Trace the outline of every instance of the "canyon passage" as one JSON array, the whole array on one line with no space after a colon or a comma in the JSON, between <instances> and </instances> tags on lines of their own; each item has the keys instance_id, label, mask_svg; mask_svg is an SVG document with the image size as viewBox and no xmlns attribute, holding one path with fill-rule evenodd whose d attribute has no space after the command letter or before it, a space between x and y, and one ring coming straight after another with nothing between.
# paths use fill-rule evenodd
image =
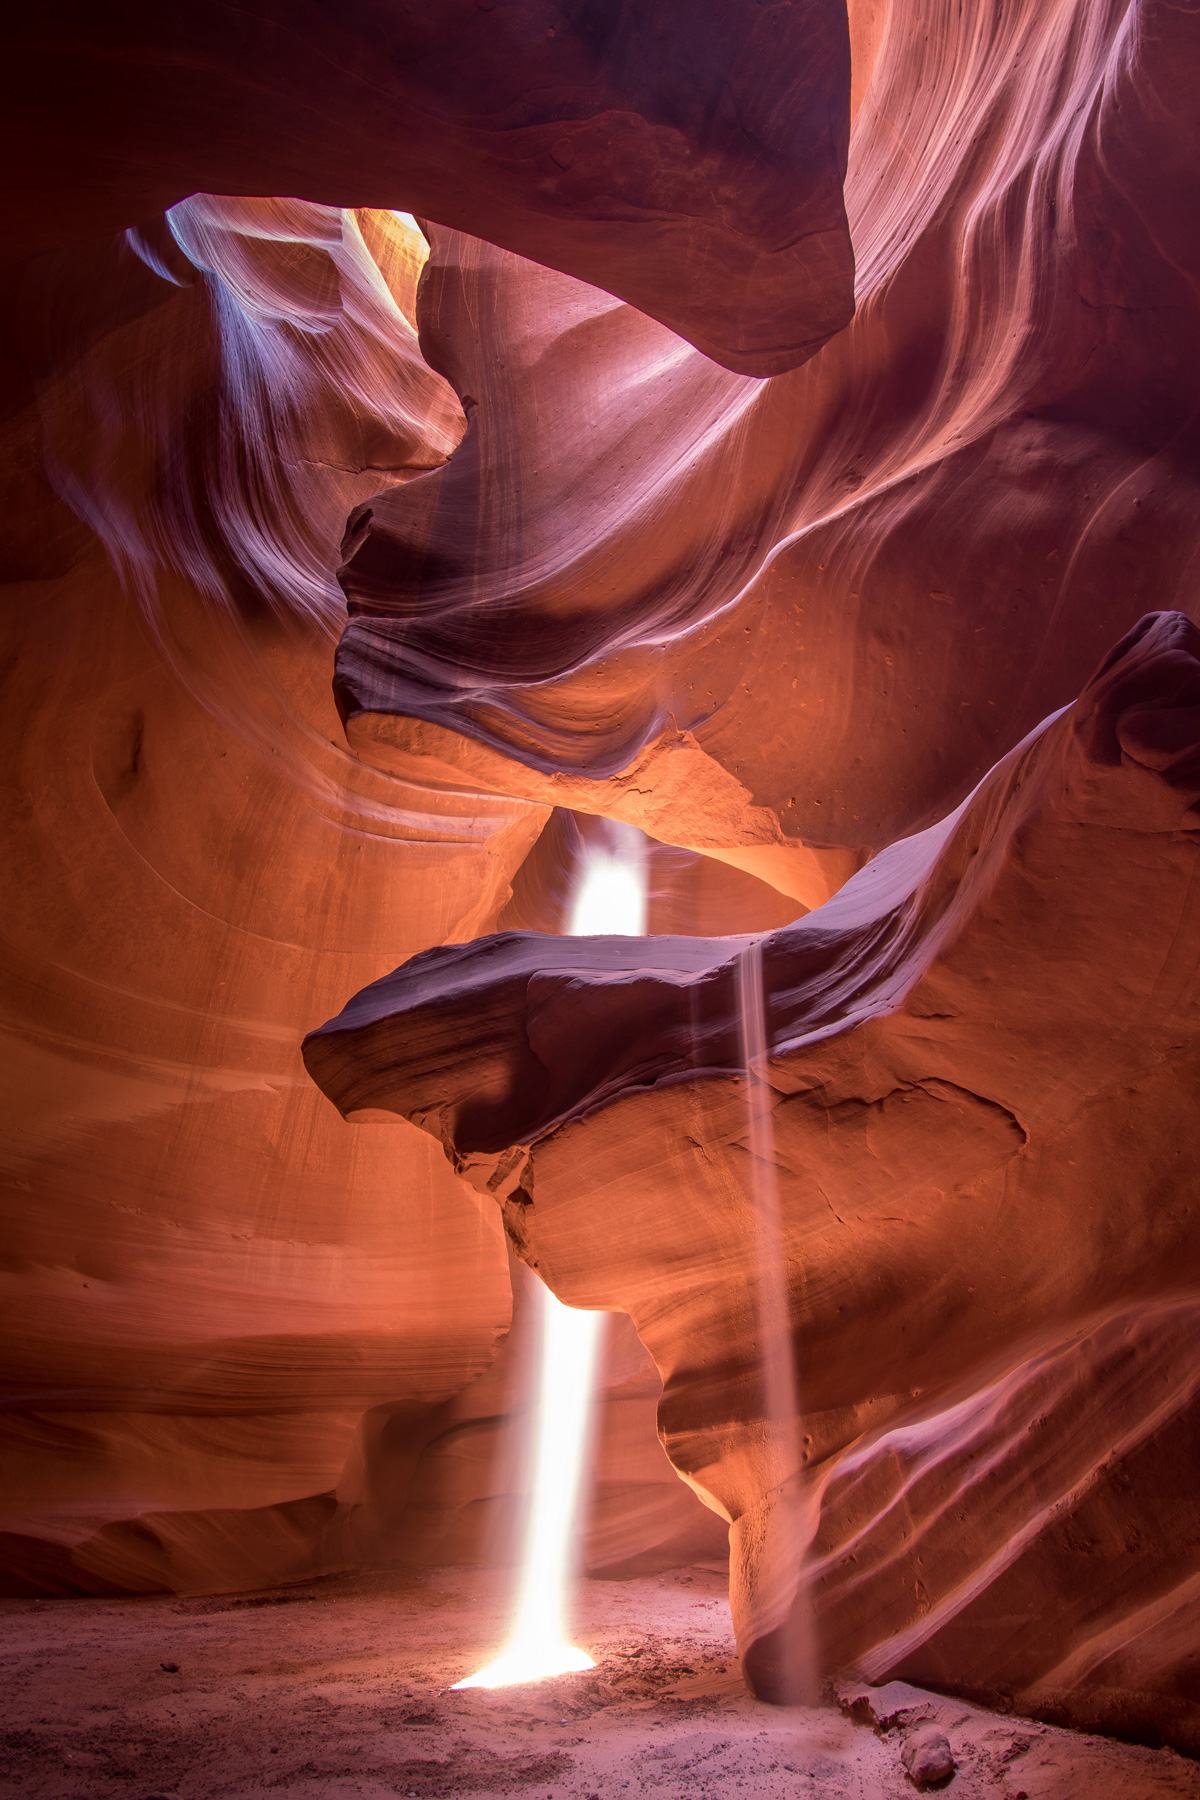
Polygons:
<instances>
[{"instance_id":1,"label":"canyon passage","mask_svg":"<svg viewBox=\"0 0 1200 1800\"><path fill-rule=\"evenodd\" d=\"M564 1796L1200 1796L1200 12L1183 0L511 0L83 9L58 0L7 27L2 449L7 779L3 787L0 1655L7 1686L0 1791L45 1800Z\"/></svg>"}]
</instances>

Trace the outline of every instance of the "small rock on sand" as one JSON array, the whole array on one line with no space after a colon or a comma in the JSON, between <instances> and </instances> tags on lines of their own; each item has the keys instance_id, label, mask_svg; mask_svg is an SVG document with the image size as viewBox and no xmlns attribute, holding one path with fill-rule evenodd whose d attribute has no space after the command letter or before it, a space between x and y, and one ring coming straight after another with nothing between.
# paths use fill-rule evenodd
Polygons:
<instances>
[{"instance_id":1,"label":"small rock on sand","mask_svg":"<svg viewBox=\"0 0 1200 1800\"><path fill-rule=\"evenodd\" d=\"M956 1763L948 1741L943 1733L935 1729L928 1728L913 1732L906 1738L901 1751L901 1759L907 1775L914 1786L922 1789L944 1785L955 1773Z\"/></svg>"}]
</instances>

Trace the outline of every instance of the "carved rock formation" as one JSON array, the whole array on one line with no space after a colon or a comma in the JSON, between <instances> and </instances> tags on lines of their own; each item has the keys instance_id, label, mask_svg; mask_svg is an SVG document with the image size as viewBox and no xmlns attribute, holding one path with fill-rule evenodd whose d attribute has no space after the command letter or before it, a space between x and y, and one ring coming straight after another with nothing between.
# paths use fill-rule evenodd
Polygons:
<instances>
[{"instance_id":1,"label":"carved rock formation","mask_svg":"<svg viewBox=\"0 0 1200 1800\"><path fill-rule=\"evenodd\" d=\"M329 689L334 559L346 509L389 470L398 481L445 458L463 429L456 398L421 361L410 316L420 257L397 221L296 204L196 201L179 209L158 243L166 279L118 239L94 258L98 331L65 340L43 374L37 412L12 419L8 448L34 441L54 487L101 536L89 535L15 453L16 524L30 523L24 583L9 587L6 698L3 1059L6 1090L2 1563L11 1584L55 1589L248 1586L340 1565L355 1556L344 1526L360 1490L364 1415L401 1401L417 1420L486 1368L509 1322L510 1294L501 1233L417 1136L371 1145L344 1133L305 1077L296 1046L313 1014L408 951L494 927L545 809L401 783L359 765L342 746ZM111 296L146 279L156 300L122 320L105 311ZM439 1195L439 1236L396 1225L425 1218Z\"/></svg>"},{"instance_id":2,"label":"carved rock formation","mask_svg":"<svg viewBox=\"0 0 1200 1800\"><path fill-rule=\"evenodd\" d=\"M1200 923L1196 828L1200 781L1200 631L1180 615L1152 615L1117 646L1075 704L1038 727L942 822L885 850L819 911L760 940L770 1051L762 1095L742 1068L739 987L747 939L547 939L518 933L426 953L363 992L305 1044L308 1068L348 1118L402 1115L441 1139L458 1170L500 1201L511 1240L566 1302L627 1310L663 1375L661 1430L673 1463L731 1523L731 1592L742 1655L756 1685L776 1691L788 1612L815 1602L825 1664L932 1680L1116 1730L1168 1729L1195 1745L1198 1714L1183 1679L1198 1543L1183 1480L1199 1427L1196 1372L1185 1350L1200 1308L1195 1181ZM769 1105L794 1351L804 1394L802 1444L765 1415L756 1317L758 1192L747 1103ZM1036 1590L1062 1593L1062 1604L1033 1605Z\"/></svg>"},{"instance_id":3,"label":"carved rock formation","mask_svg":"<svg viewBox=\"0 0 1200 1800\"><path fill-rule=\"evenodd\" d=\"M755 1685L779 1693L796 1624L814 1608L826 1662L958 1688L1075 1722L1200 1746L1194 1678L1195 1257L1196 631L1197 513L1200 53L1195 7L1154 0L850 0L504 0L84 7L54 0L9 31L5 107L12 184L0 270L5 698L3 1076L7 1088L0 1582L35 1592L249 1587L367 1561L486 1555L511 1514L512 1244L568 1299L627 1312L610 1336L587 1564L606 1573L713 1553L731 1520L737 1629ZM651 835L650 941L560 940L570 868L613 819ZM779 1183L805 1440L763 1399L756 1188ZM761 957L772 1056L747 1072L742 1005ZM348 1130L304 1073L300 1037L342 1006L307 1058L342 1109L389 1125Z\"/></svg>"},{"instance_id":4,"label":"carved rock formation","mask_svg":"<svg viewBox=\"0 0 1200 1800\"><path fill-rule=\"evenodd\" d=\"M851 7L857 99L845 192L859 270L854 321L802 368L762 384L728 372L609 295L439 230L417 307L426 354L465 398L471 430L446 469L363 505L351 528L342 578L352 615L338 655L337 690L350 742L363 757L398 772L437 767L492 789L623 818L663 840L730 855L810 906L824 899L869 851L940 818L1024 732L1076 693L1103 652L1148 609L1193 606L1196 586L1197 253L1200 151L1192 92L1200 62L1194 15L1164 0L1008 3L966 15L946 0Z\"/></svg>"},{"instance_id":5,"label":"carved rock formation","mask_svg":"<svg viewBox=\"0 0 1200 1800\"><path fill-rule=\"evenodd\" d=\"M503 1231L416 1131L367 1143L343 1129L304 1074L298 1042L313 1020L408 953L517 922L560 926L567 900L559 878L579 832L543 805L372 771L345 751L329 685L341 600L334 575L346 513L381 482L418 478L453 452L466 425L456 395L422 360L413 320L423 241L392 215L196 196L165 220L88 252L89 287L37 371L37 400L11 416L5 448L9 567L3 1075L6 1087L1 1582L18 1589L83 1591L240 1588L414 1553L404 1477L446 1511L452 1487L430 1472L446 1413L475 1407L511 1318ZM679 1488L652 1435L657 1376L625 1359L603 1422L595 1566L620 1567L655 1546L662 1561L696 1546L698 1506ZM795 909L748 876L674 854L655 920L778 922ZM478 1510L495 1510L494 1474L480 1462Z\"/></svg>"},{"instance_id":6,"label":"carved rock formation","mask_svg":"<svg viewBox=\"0 0 1200 1800\"><path fill-rule=\"evenodd\" d=\"M728 365L761 376L796 366L846 323L853 309L853 263L842 195L849 121L850 47L842 0L763 8L756 0L707 0L701 13L686 0L618 0L601 8L560 0L439 0L438 6L349 0L334 11L311 0L252 0L233 12L194 1L168 10L136 0L97 13L57 0L11 32L2 117L9 163L28 172L10 200L7 225L14 254L135 225L192 194L291 195L337 207L403 207L616 292Z\"/></svg>"}]
</instances>

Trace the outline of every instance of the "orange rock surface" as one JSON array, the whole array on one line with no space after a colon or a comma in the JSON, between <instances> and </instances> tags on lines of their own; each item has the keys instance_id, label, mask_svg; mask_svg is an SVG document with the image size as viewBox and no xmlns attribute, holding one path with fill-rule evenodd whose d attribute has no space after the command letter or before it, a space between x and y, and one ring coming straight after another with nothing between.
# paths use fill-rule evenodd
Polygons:
<instances>
[{"instance_id":1,"label":"orange rock surface","mask_svg":"<svg viewBox=\"0 0 1200 1800\"><path fill-rule=\"evenodd\" d=\"M673 1463L731 1525L731 1595L744 1665L762 1692L785 1692L789 1614L814 1607L823 1665L918 1677L1120 1732L1167 1730L1194 1747L1198 1715L1186 1679L1197 1544L1188 1480L1200 1417L1192 1358L1200 1264L1195 1178L1200 934L1195 823L1200 787L1200 630L1179 615L1149 616L1113 651L1077 702L1031 733L946 820L884 850L821 909L760 939L498 937L426 954L367 990L305 1044L308 1068L350 1119L399 1114L440 1138L461 1173L500 1202L510 1238L566 1302L627 1310L664 1377L660 1424ZM760 1223L768 1181L778 1192L790 1354L800 1372L802 1429L773 1417L767 1400ZM748 1075L742 1026L746 958L760 958L770 1052Z\"/></svg>"},{"instance_id":2,"label":"orange rock surface","mask_svg":"<svg viewBox=\"0 0 1200 1800\"><path fill-rule=\"evenodd\" d=\"M492 1560L519 1516L524 1257L569 1301L612 1309L584 1562L607 1575L713 1557L730 1529L734 1623L751 1682L778 1696L812 1621L824 1665L913 1678L1077 1724L1200 1748L1195 1677L1196 978L1197 616L1200 30L1178 0L622 0L105 7L52 3L12 28L0 120L13 176L0 263L2 566L8 584L0 1013L5 1088L0 1583L17 1592L209 1591L260 1586L366 1563ZM647 833L649 939L563 939L577 867L615 821ZM799 1370L794 1417L771 1400L775 1317ZM765 1255L764 1221L778 1205L782 1258ZM764 1044L747 1031L761 969Z\"/></svg>"},{"instance_id":3,"label":"orange rock surface","mask_svg":"<svg viewBox=\"0 0 1200 1800\"><path fill-rule=\"evenodd\" d=\"M395 771L435 762L489 787L622 817L664 840L740 858L809 905L827 897L862 855L942 816L1027 729L1074 696L1106 649L1147 610L1195 606L1197 235L1196 23L1170 3L1024 0L963 15L947 0L851 8L857 98L845 192L858 269L855 319L805 366L764 383L728 372L610 295L439 230L419 300L423 346L468 405L468 439L443 471L367 503L355 517L342 578L352 615L338 655L337 692L351 742L363 757Z\"/></svg>"},{"instance_id":4,"label":"orange rock surface","mask_svg":"<svg viewBox=\"0 0 1200 1800\"><path fill-rule=\"evenodd\" d=\"M333 563L346 507L388 467L399 480L447 455L462 430L456 399L423 365L408 316L420 261L401 229L296 204L200 202L175 215L173 277L152 312L106 331L45 384L36 420L49 479L101 537L86 535L40 479L41 571L10 596L4 885L5 1256L3 1561L17 1585L124 1589L248 1585L345 1562L341 1514L357 1498L364 1417L399 1398L418 1411L440 1404L489 1363L511 1308L501 1233L417 1136L369 1143L343 1131L305 1077L296 1045L311 1016L407 952L489 928L546 814L527 803L428 793L364 769L344 749L329 691ZM281 394L281 369L315 402L312 416ZM112 246L108 266L150 276L127 246ZM439 1229L397 1229L406 1207Z\"/></svg>"}]
</instances>

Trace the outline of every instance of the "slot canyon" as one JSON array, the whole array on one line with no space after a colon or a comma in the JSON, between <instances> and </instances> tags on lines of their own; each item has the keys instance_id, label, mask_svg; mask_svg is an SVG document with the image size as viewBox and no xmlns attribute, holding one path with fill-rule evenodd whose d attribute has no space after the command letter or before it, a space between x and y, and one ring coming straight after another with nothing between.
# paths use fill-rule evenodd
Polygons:
<instances>
[{"instance_id":1,"label":"slot canyon","mask_svg":"<svg viewBox=\"0 0 1200 1800\"><path fill-rule=\"evenodd\" d=\"M107 0L46 0L5 27L6 211L2 264L4 684L0 1512L0 1794L19 1800L903 1800L1200 1800L1200 0Z\"/></svg>"}]
</instances>

